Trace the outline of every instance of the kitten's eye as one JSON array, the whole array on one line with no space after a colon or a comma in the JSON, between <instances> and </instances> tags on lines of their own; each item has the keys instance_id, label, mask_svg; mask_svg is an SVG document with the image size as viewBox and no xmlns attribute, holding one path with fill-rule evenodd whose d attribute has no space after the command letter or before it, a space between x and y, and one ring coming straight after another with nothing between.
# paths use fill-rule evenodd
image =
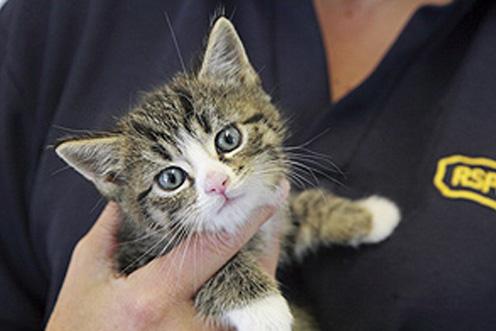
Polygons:
<instances>
[{"instance_id":1,"label":"kitten's eye","mask_svg":"<svg viewBox=\"0 0 496 331\"><path fill-rule=\"evenodd\" d=\"M186 174L181 168L175 167L170 167L160 172L157 178L157 182L163 190L171 191L176 189L182 185L186 179Z\"/></svg>"},{"instance_id":2,"label":"kitten's eye","mask_svg":"<svg viewBox=\"0 0 496 331\"><path fill-rule=\"evenodd\" d=\"M215 139L216 148L219 152L226 153L230 152L240 146L241 142L241 133L236 127L232 126L228 126L222 130L218 133Z\"/></svg>"}]
</instances>

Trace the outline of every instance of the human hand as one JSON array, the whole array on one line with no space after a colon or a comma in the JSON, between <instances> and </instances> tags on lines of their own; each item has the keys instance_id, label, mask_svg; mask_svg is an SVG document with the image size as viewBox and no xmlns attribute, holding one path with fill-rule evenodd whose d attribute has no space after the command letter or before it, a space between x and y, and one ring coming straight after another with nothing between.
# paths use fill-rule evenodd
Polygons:
<instances>
[{"instance_id":1,"label":"human hand","mask_svg":"<svg viewBox=\"0 0 496 331\"><path fill-rule=\"evenodd\" d=\"M258 230L276 211L277 206L265 206L254 212L244 230L233 237L225 235L210 236L205 234L199 235L194 245L180 245L167 255L154 260L147 265L127 276L118 275L113 267L113 254L117 246L115 235L121 220L120 208L114 203L109 203L92 228L78 243L73 253L65 279L53 312L47 325L46 331L76 330L212 330L212 326L206 324L196 317L193 300L195 294L205 281L215 274ZM271 250L261 261L260 266L271 275L275 274L278 256L278 243L276 239ZM195 265L195 261L202 261L201 268ZM180 258L182 267L176 267ZM216 240L214 247L211 243Z\"/></svg>"}]
</instances>

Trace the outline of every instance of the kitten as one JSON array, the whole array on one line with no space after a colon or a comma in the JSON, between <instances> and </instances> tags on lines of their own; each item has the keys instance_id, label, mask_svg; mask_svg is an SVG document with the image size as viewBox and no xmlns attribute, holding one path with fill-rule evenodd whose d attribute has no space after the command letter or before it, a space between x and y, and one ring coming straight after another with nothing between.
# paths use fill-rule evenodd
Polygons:
<instances>
[{"instance_id":1,"label":"kitten","mask_svg":"<svg viewBox=\"0 0 496 331\"><path fill-rule=\"evenodd\" d=\"M240 39L231 23L221 16L215 23L210 33L201 68L195 74L179 73L169 83L147 94L139 106L119 120L113 133L63 139L56 147L57 154L94 184L107 199L118 201L126 216L118 236L117 268L121 273L128 274L158 256L165 254L192 232L220 232L235 233L247 219L247 215L256 208L279 199L280 181L288 176L290 163L283 147L286 127L279 113L261 86L259 77L250 63ZM283 256L286 261L303 258L307 252L321 245L333 243L354 245L379 242L389 236L400 220L399 211L391 201L375 196L357 201L350 201L320 190L311 189L292 196L288 206L281 209L244 248L201 288L194 299L199 315L212 321L233 326L238 330L292 330L293 318L288 304L281 294L275 281L257 267L256 256L261 253L275 226L283 229ZM311 327L297 320L294 327L307 330Z\"/></svg>"}]
</instances>

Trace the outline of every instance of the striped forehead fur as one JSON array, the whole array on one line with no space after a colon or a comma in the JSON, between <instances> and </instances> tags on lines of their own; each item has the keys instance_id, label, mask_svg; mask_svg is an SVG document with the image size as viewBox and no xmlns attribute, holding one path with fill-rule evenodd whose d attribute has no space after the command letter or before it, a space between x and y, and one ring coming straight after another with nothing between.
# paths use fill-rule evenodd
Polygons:
<instances>
[{"instance_id":1,"label":"striped forehead fur","mask_svg":"<svg viewBox=\"0 0 496 331\"><path fill-rule=\"evenodd\" d=\"M250 124L265 124L283 138L284 134L284 127L277 112L270 102L266 94L257 86L252 87L212 84L200 81L193 76L181 75L175 78L172 83L146 95L139 106L120 121L119 126L122 131L137 138L145 139L149 143L154 143L148 148L169 160L172 153L182 153L177 147L179 138L177 134L181 128L194 137L200 138L204 135L211 135L214 129L233 123Z\"/></svg>"}]
</instances>

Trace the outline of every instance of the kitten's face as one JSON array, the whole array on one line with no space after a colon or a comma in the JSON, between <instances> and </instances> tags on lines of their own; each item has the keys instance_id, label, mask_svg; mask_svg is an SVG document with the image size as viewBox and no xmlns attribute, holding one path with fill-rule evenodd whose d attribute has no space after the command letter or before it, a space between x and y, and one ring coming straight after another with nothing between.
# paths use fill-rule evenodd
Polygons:
<instances>
[{"instance_id":1,"label":"kitten's face","mask_svg":"<svg viewBox=\"0 0 496 331\"><path fill-rule=\"evenodd\" d=\"M119 133L99 138L93 137L66 141L57 146L57 152L70 164L95 183L101 192L109 198L118 200L131 217L139 222L164 224L174 224L179 222L193 231L233 231L246 220L248 214L256 207L274 201L278 183L286 173L286 164L282 146L284 128L277 111L260 86L257 75L247 60L243 47L232 26L226 19L220 19L212 30L201 70L196 75L179 75L170 84L147 95L141 105L120 120L118 124Z\"/></svg>"},{"instance_id":2,"label":"kitten's face","mask_svg":"<svg viewBox=\"0 0 496 331\"><path fill-rule=\"evenodd\" d=\"M254 207L270 202L274 197L275 188L285 172L282 149L283 127L276 110L260 87L215 85L192 78L181 77L167 87L148 96L142 106L123 119L120 124L126 138L122 159L124 165L129 165L122 175L128 183L123 189L123 201L129 206L138 201L135 212L146 211L155 222L174 221L182 220L192 227L202 230L234 230Z\"/></svg>"}]
</instances>

